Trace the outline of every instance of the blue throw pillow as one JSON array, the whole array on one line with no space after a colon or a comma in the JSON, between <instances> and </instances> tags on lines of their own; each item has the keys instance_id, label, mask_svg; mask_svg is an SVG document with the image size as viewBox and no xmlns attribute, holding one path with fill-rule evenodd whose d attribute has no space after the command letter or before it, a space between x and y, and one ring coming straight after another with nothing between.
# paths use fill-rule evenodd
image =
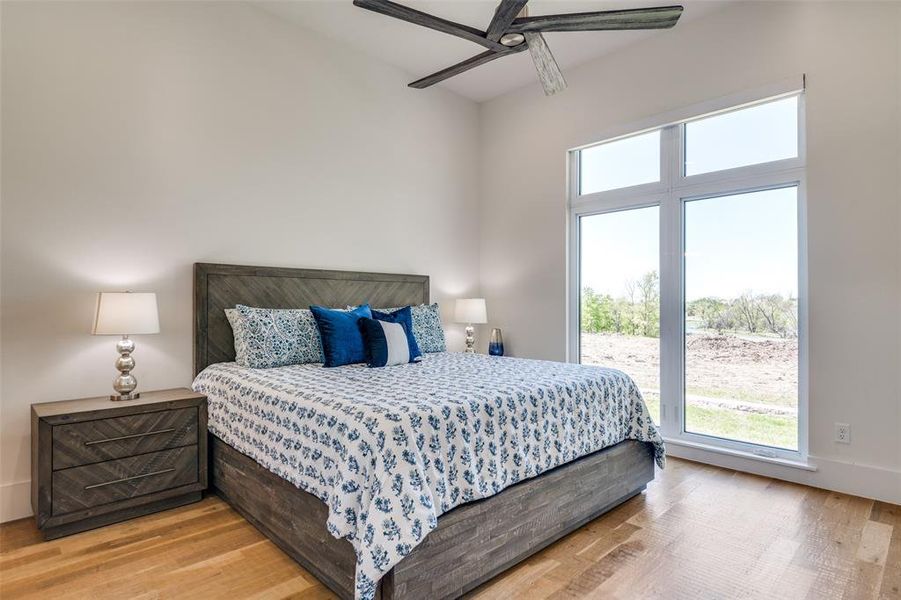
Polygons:
<instances>
[{"instance_id":1,"label":"blue throw pillow","mask_svg":"<svg viewBox=\"0 0 901 600\"><path fill-rule=\"evenodd\" d=\"M418 345L413 331L412 308L408 306L389 313L376 310L372 310L372 318L381 321L393 323L400 323L404 325L409 347L410 362L420 358L422 354Z\"/></svg>"},{"instance_id":2,"label":"blue throw pillow","mask_svg":"<svg viewBox=\"0 0 901 600\"><path fill-rule=\"evenodd\" d=\"M363 336L367 352L367 363L369 367L381 367L405 364L413 361L410 354L409 338L406 324L401 322L393 322L368 318L360 318L358 324Z\"/></svg>"},{"instance_id":3,"label":"blue throw pillow","mask_svg":"<svg viewBox=\"0 0 901 600\"><path fill-rule=\"evenodd\" d=\"M325 367L335 367L350 364L366 362L366 352L361 332L357 322L361 317L371 318L370 305L366 304L349 311L328 309L320 306L309 306L318 326L322 343Z\"/></svg>"}]
</instances>

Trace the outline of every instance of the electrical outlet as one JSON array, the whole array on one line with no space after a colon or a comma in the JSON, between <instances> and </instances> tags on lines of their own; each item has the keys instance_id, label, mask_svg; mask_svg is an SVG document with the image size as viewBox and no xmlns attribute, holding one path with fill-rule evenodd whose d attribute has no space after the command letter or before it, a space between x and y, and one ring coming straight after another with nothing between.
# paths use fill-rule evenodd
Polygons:
<instances>
[{"instance_id":1,"label":"electrical outlet","mask_svg":"<svg viewBox=\"0 0 901 600\"><path fill-rule=\"evenodd\" d=\"M835 432L834 441L838 443L850 444L851 441L850 436L850 425L845 423L835 423Z\"/></svg>"}]
</instances>

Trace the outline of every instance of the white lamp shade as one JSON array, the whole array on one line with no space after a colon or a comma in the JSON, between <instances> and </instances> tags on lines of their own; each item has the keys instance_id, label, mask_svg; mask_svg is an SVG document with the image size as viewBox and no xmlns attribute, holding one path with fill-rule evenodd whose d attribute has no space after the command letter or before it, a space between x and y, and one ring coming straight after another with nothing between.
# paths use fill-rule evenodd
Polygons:
<instances>
[{"instance_id":1,"label":"white lamp shade","mask_svg":"<svg viewBox=\"0 0 901 600\"><path fill-rule=\"evenodd\" d=\"M472 298L470 299L457 299L455 307L455 321L459 323L472 324L482 324L487 323L487 312L485 299L479 298Z\"/></svg>"},{"instance_id":2,"label":"white lamp shade","mask_svg":"<svg viewBox=\"0 0 901 600\"><path fill-rule=\"evenodd\" d=\"M97 309L92 334L97 335L115 335L154 334L159 333L159 323L156 293L108 292L99 292L97 300Z\"/></svg>"}]
</instances>

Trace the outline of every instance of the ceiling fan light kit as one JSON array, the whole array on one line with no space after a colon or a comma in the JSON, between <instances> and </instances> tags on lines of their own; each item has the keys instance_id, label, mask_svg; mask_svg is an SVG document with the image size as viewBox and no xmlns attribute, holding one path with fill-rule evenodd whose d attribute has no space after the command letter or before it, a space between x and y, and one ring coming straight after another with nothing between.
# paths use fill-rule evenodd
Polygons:
<instances>
[{"instance_id":1,"label":"ceiling fan light kit","mask_svg":"<svg viewBox=\"0 0 901 600\"><path fill-rule=\"evenodd\" d=\"M528 49L546 95L552 95L565 89L566 81L542 33L550 32L666 29L676 26L683 10L683 6L675 6L551 15L528 16L527 0L501 0L486 31L481 30L434 16L388 0L353 0L356 6L471 41L486 48L485 52L413 82L408 85L414 88L425 88L490 61Z\"/></svg>"},{"instance_id":2,"label":"ceiling fan light kit","mask_svg":"<svg viewBox=\"0 0 901 600\"><path fill-rule=\"evenodd\" d=\"M502 36L499 40L502 45L509 47L517 46L525 41L525 36L520 33L507 33Z\"/></svg>"}]
</instances>

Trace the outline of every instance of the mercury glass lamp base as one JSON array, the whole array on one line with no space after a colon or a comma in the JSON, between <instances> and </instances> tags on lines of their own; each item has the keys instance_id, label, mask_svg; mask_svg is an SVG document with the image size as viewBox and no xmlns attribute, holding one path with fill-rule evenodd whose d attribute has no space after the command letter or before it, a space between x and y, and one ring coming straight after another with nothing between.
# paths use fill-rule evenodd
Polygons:
<instances>
[{"instance_id":1,"label":"mercury glass lamp base","mask_svg":"<svg viewBox=\"0 0 901 600\"><path fill-rule=\"evenodd\" d=\"M474 346L475 339L474 336L474 328L472 325L468 325L465 329L466 336L465 341L466 344L465 349L465 353L475 353Z\"/></svg>"},{"instance_id":2,"label":"mercury glass lamp base","mask_svg":"<svg viewBox=\"0 0 901 600\"><path fill-rule=\"evenodd\" d=\"M115 365L120 374L113 382L113 387L116 394L110 396L110 400L115 401L125 401L135 399L139 397L139 393L135 391L137 384L137 380L131 373L135 366L135 362L132 354L135 348L134 342L126 335L117 343L116 348L120 355L116 361Z\"/></svg>"}]
</instances>

